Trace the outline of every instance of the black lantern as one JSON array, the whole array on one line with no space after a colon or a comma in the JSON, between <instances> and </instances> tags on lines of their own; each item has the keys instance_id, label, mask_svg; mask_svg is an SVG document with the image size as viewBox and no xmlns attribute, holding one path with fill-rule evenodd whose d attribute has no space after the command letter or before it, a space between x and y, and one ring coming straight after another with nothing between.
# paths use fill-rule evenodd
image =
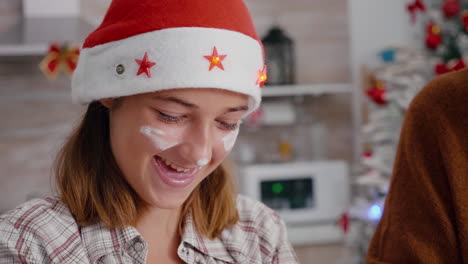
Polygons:
<instances>
[{"instance_id":1,"label":"black lantern","mask_svg":"<svg viewBox=\"0 0 468 264\"><path fill-rule=\"evenodd\" d=\"M262 40L265 50L266 60L266 64L268 68L268 78L266 82L267 85L280 85L293 84L295 81L295 73L294 50L294 44L291 38L290 38L278 27L273 27Z\"/></svg>"}]
</instances>

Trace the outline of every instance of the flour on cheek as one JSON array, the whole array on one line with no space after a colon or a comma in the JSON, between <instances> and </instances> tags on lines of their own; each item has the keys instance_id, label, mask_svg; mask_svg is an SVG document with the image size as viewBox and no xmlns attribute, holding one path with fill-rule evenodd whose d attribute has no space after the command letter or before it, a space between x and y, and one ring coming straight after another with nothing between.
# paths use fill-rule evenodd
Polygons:
<instances>
[{"instance_id":1,"label":"flour on cheek","mask_svg":"<svg viewBox=\"0 0 468 264\"><path fill-rule=\"evenodd\" d=\"M224 146L224 147L226 151L230 151L233 147L237 138L239 132L239 128L237 128L237 129L230 132L225 136L222 139Z\"/></svg>"},{"instance_id":2,"label":"flour on cheek","mask_svg":"<svg viewBox=\"0 0 468 264\"><path fill-rule=\"evenodd\" d=\"M169 141L164 138L166 138L166 134L167 133L162 130L156 129L149 126L143 126L139 129L141 133L146 136L153 142L156 147L162 151L177 145L177 142Z\"/></svg>"}]
</instances>

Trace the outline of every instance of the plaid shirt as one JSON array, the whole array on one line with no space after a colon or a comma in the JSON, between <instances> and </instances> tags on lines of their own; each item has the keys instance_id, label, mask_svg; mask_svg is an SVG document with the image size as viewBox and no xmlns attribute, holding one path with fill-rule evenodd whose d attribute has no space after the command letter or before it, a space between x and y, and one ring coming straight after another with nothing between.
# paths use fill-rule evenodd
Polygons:
<instances>
[{"instance_id":1,"label":"plaid shirt","mask_svg":"<svg viewBox=\"0 0 468 264\"><path fill-rule=\"evenodd\" d=\"M25 203L0 217L0 263L141 263L146 263L147 244L135 228L130 226L123 229L109 229L101 223L83 227L78 226L66 205L57 198L48 197L43 199L36 199ZM196 231L192 218L188 216L185 220L185 228L181 243L178 248L178 256L186 263L208 264L223 263L299 263L288 240L284 223L275 212L259 202L239 195L237 202L240 220L235 226L224 230L220 238L209 240Z\"/></svg>"}]
</instances>

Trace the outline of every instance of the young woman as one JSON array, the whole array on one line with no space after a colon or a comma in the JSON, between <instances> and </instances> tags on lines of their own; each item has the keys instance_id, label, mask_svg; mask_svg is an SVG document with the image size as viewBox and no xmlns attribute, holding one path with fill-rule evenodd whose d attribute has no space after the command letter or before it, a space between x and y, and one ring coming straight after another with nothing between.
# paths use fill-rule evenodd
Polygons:
<instances>
[{"instance_id":1,"label":"young woman","mask_svg":"<svg viewBox=\"0 0 468 264\"><path fill-rule=\"evenodd\" d=\"M101 25L85 40L72 83L72 94L74 101L89 105L81 122L66 141L55 163L58 196L30 201L0 217L0 263L297 263L293 249L288 241L284 223L274 212L260 203L236 194L234 187L235 180L228 174L222 163L234 145L242 118L257 108L260 102L260 90L266 78L262 47L253 27L249 13L241 0L181 0L177 1L131 0L113 0Z\"/></svg>"}]
</instances>

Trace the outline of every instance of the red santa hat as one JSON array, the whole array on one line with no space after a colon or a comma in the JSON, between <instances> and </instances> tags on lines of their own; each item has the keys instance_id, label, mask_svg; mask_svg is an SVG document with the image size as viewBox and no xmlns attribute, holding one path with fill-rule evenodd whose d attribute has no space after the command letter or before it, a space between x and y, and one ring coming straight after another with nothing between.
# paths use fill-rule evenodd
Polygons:
<instances>
[{"instance_id":1,"label":"red santa hat","mask_svg":"<svg viewBox=\"0 0 468 264\"><path fill-rule=\"evenodd\" d=\"M249 95L249 113L258 107L261 100L261 89L266 79L266 68L264 64L263 47L255 31L249 12L242 0L113 0L100 26L88 36L83 45L77 67L72 78L72 97L74 102L85 103L104 98L126 96L135 94L180 88L218 88Z\"/></svg>"}]
</instances>

